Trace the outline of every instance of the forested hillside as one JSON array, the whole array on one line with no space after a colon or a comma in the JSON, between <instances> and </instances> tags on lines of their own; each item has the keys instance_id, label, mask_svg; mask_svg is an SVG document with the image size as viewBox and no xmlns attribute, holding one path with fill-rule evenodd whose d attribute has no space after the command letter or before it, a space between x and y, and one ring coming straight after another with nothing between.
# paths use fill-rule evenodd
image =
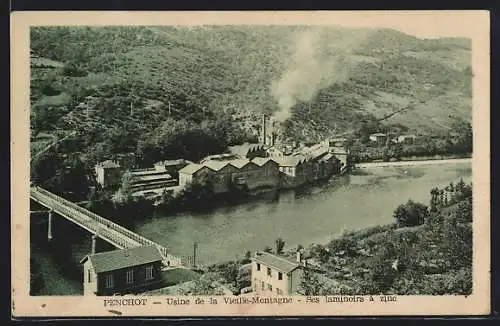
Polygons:
<instances>
[{"instance_id":1,"label":"forested hillside","mask_svg":"<svg viewBox=\"0 0 500 326\"><path fill-rule=\"evenodd\" d=\"M330 134L352 133L371 124L374 130L398 124L425 135L447 130L456 118L471 121L471 92L470 41L463 39L442 39L422 40L393 30L289 27L208 26L187 28L169 27L53 27L33 28L31 32L32 73L31 80L31 111L32 151L36 152L55 139L68 138L56 146L59 153L81 152L85 164L90 165L114 153L135 152L144 166L156 160L176 157L181 154L190 159L221 151L229 145L255 139L230 117L235 112L277 112L278 119L284 122L286 134L308 142ZM258 119L249 117L249 124L258 124ZM406 107L399 113L383 118Z\"/></svg>"}]
</instances>

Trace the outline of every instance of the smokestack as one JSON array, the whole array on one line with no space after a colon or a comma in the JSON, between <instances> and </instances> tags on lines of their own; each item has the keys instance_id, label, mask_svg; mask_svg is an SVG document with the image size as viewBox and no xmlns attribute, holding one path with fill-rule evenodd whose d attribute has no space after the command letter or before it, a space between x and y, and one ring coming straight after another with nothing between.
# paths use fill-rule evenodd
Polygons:
<instances>
[{"instance_id":1,"label":"smokestack","mask_svg":"<svg viewBox=\"0 0 500 326\"><path fill-rule=\"evenodd\" d=\"M264 145L267 145L267 140L266 123L266 116L264 113L262 116L261 135L262 143L263 141Z\"/></svg>"}]
</instances>

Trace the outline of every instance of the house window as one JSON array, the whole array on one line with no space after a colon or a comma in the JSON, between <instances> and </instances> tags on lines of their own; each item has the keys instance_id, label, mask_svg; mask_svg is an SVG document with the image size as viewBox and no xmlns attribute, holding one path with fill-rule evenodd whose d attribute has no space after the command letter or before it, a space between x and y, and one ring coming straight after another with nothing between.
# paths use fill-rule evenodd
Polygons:
<instances>
[{"instance_id":1,"label":"house window","mask_svg":"<svg viewBox=\"0 0 500 326\"><path fill-rule=\"evenodd\" d=\"M282 272L278 272L278 280L282 280L283 279L283 275Z\"/></svg>"},{"instance_id":2,"label":"house window","mask_svg":"<svg viewBox=\"0 0 500 326\"><path fill-rule=\"evenodd\" d=\"M260 265L261 264L257 263L257 271L260 271L261 270Z\"/></svg>"},{"instance_id":3,"label":"house window","mask_svg":"<svg viewBox=\"0 0 500 326\"><path fill-rule=\"evenodd\" d=\"M267 284L267 287L269 291L273 291L271 290L273 289L271 284Z\"/></svg>"},{"instance_id":4,"label":"house window","mask_svg":"<svg viewBox=\"0 0 500 326\"><path fill-rule=\"evenodd\" d=\"M114 281L113 274L109 274L107 275L106 276L106 288L113 288L114 286Z\"/></svg>"},{"instance_id":5,"label":"house window","mask_svg":"<svg viewBox=\"0 0 500 326\"><path fill-rule=\"evenodd\" d=\"M126 283L128 284L132 284L134 281L134 270L132 269L126 271Z\"/></svg>"},{"instance_id":6,"label":"house window","mask_svg":"<svg viewBox=\"0 0 500 326\"><path fill-rule=\"evenodd\" d=\"M271 268L268 267L267 270L267 274L270 278L272 275Z\"/></svg>"},{"instance_id":7,"label":"house window","mask_svg":"<svg viewBox=\"0 0 500 326\"><path fill-rule=\"evenodd\" d=\"M147 266L145 270L145 276L146 280L152 280L153 278L153 266Z\"/></svg>"},{"instance_id":8,"label":"house window","mask_svg":"<svg viewBox=\"0 0 500 326\"><path fill-rule=\"evenodd\" d=\"M265 284L262 280L261 284L261 288L263 292L265 288Z\"/></svg>"},{"instance_id":9,"label":"house window","mask_svg":"<svg viewBox=\"0 0 500 326\"><path fill-rule=\"evenodd\" d=\"M91 283L91 272L89 268L88 271L88 283Z\"/></svg>"}]
</instances>

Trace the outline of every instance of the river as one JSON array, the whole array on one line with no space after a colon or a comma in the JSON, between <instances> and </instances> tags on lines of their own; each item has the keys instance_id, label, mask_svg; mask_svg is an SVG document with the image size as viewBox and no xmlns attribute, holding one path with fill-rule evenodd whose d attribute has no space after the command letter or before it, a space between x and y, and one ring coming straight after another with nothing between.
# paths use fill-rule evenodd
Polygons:
<instances>
[{"instance_id":1,"label":"river","mask_svg":"<svg viewBox=\"0 0 500 326\"><path fill-rule=\"evenodd\" d=\"M312 187L300 194L291 191L282 193L277 197L265 198L231 207L220 208L205 214L181 214L174 216L153 216L136 221L133 228L138 233L170 249L173 254L185 258L193 255L193 242L197 242L197 264L206 265L243 257L247 250L253 251L268 246L274 247L276 238L282 238L288 248L300 244L306 246L312 243L324 243L343 232L393 222L392 213L398 205L410 199L427 204L429 200L429 192L432 187L446 185L461 178L468 183L472 180L471 166L470 162L452 163L434 165L385 167L372 169L361 169L351 175L343 176L326 186ZM74 237L72 229L77 228L62 219L57 219L59 227L54 227L55 238L49 245L43 236L32 237L32 254L40 265L40 272L46 283L38 293L47 295L81 294L82 290L79 279L78 261L90 250L90 237L82 231L76 231L81 234ZM44 223L33 224L33 233L45 235ZM65 253L53 254L59 252L66 247Z\"/></svg>"}]
</instances>

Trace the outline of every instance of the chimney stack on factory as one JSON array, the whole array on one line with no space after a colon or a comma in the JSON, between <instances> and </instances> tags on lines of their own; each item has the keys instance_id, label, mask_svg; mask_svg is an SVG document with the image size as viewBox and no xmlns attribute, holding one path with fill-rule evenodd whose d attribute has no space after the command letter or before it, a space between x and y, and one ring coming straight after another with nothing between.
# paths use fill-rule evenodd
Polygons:
<instances>
[{"instance_id":1,"label":"chimney stack on factory","mask_svg":"<svg viewBox=\"0 0 500 326\"><path fill-rule=\"evenodd\" d=\"M265 114L262 115L261 137L261 141L265 144L263 145L274 146L275 144L276 134L274 128L274 121L273 117Z\"/></svg>"}]
</instances>

